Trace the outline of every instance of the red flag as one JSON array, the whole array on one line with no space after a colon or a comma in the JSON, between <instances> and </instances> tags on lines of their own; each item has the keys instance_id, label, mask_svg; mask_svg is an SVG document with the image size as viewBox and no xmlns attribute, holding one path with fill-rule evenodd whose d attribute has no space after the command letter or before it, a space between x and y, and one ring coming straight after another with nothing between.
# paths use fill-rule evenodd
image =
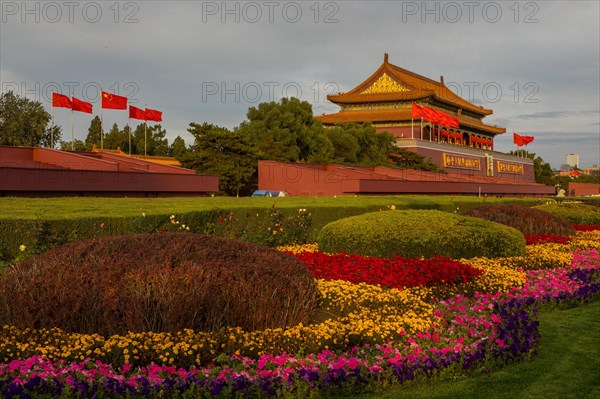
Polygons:
<instances>
[{"instance_id":1,"label":"red flag","mask_svg":"<svg viewBox=\"0 0 600 399\"><path fill-rule=\"evenodd\" d=\"M150 121L161 122L162 120L162 112L159 111L146 108L145 110L146 120Z\"/></svg>"},{"instance_id":2,"label":"red flag","mask_svg":"<svg viewBox=\"0 0 600 399\"><path fill-rule=\"evenodd\" d=\"M425 116L424 112L423 111L423 107L413 103L412 106L412 118L413 118L417 119Z\"/></svg>"},{"instance_id":3,"label":"red flag","mask_svg":"<svg viewBox=\"0 0 600 399\"><path fill-rule=\"evenodd\" d=\"M458 119L452 116L441 111L437 110L427 107L418 105L413 103L412 106L412 118L422 118L426 120L435 124L447 127L452 127L459 128L459 123Z\"/></svg>"},{"instance_id":4,"label":"red flag","mask_svg":"<svg viewBox=\"0 0 600 399\"><path fill-rule=\"evenodd\" d=\"M441 111L437 111L442 114L441 115L441 121L439 124L443 126L450 127L459 128L459 122L457 118L450 115Z\"/></svg>"},{"instance_id":5,"label":"red flag","mask_svg":"<svg viewBox=\"0 0 600 399\"><path fill-rule=\"evenodd\" d=\"M102 92L102 108L106 109L110 109L123 110L127 109L127 105L128 99L125 97L116 95L110 93Z\"/></svg>"},{"instance_id":6,"label":"red flag","mask_svg":"<svg viewBox=\"0 0 600 399\"><path fill-rule=\"evenodd\" d=\"M91 103L85 102L78 99L74 97L72 97L72 107L73 111L85 112L86 113L92 113L92 109L93 107Z\"/></svg>"},{"instance_id":7,"label":"red flag","mask_svg":"<svg viewBox=\"0 0 600 399\"><path fill-rule=\"evenodd\" d=\"M52 92L52 105L53 107L57 107L72 108L72 104L71 101L68 96Z\"/></svg>"},{"instance_id":8,"label":"red flag","mask_svg":"<svg viewBox=\"0 0 600 399\"><path fill-rule=\"evenodd\" d=\"M534 136L522 136L522 138L525 144L526 145L534 141Z\"/></svg>"},{"instance_id":9,"label":"red flag","mask_svg":"<svg viewBox=\"0 0 600 399\"><path fill-rule=\"evenodd\" d=\"M513 133L513 141L518 147L526 145L534 141L534 137L532 136L523 136L516 134L518 133Z\"/></svg>"},{"instance_id":10,"label":"red flag","mask_svg":"<svg viewBox=\"0 0 600 399\"><path fill-rule=\"evenodd\" d=\"M143 110L133 106L129 106L129 118L141 120L146 120L146 112Z\"/></svg>"}]
</instances>

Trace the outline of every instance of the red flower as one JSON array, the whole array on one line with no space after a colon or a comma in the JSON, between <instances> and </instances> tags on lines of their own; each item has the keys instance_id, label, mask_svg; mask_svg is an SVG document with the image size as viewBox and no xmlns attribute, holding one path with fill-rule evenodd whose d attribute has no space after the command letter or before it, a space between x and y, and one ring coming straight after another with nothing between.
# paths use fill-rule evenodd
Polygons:
<instances>
[{"instance_id":1,"label":"red flower","mask_svg":"<svg viewBox=\"0 0 600 399\"><path fill-rule=\"evenodd\" d=\"M573 227L578 231L584 231L584 232L600 230L600 225L585 225L573 224Z\"/></svg>"},{"instance_id":2,"label":"red flower","mask_svg":"<svg viewBox=\"0 0 600 399\"><path fill-rule=\"evenodd\" d=\"M446 284L466 283L481 275L483 271L457 261L448 258L438 257L424 260L420 259L410 259L402 257L395 257L390 259L341 254L329 255L317 252L303 252L295 255L309 270L315 277L330 280L344 280L355 283L364 282L370 284L377 284L388 287L401 289L406 287L427 286L436 286Z\"/></svg>"},{"instance_id":3,"label":"red flower","mask_svg":"<svg viewBox=\"0 0 600 399\"><path fill-rule=\"evenodd\" d=\"M555 236L550 234L542 234L540 235L525 235L526 243L527 245L531 245L547 243L554 243L565 244L571 241L570 237L559 236Z\"/></svg>"}]
</instances>

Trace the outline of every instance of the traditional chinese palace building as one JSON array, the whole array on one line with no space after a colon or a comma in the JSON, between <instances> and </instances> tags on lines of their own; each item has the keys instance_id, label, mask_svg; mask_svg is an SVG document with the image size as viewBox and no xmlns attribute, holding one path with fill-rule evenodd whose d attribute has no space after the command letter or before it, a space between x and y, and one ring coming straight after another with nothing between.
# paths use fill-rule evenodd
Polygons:
<instances>
[{"instance_id":1,"label":"traditional chinese palace building","mask_svg":"<svg viewBox=\"0 0 600 399\"><path fill-rule=\"evenodd\" d=\"M535 183L533 161L494 151L494 140L497 135L505 133L505 128L489 125L482 120L494 111L473 104L456 95L444 83L443 76L437 81L390 64L386 53L383 63L370 77L350 91L327 96L328 100L341 107L340 112L314 117L326 126L332 126L339 123L372 123L377 131L387 131L395 135L397 146L420 154L441 166L448 173L440 173L409 171L401 172L383 168L352 167L337 165L287 165L270 162L259 162L259 188L284 190L293 195L382 194L406 193L417 194L456 194L510 196L542 196L555 194L555 188ZM439 110L459 120L458 128L446 128L413 118L412 109L413 104ZM289 176L301 176L295 180Z\"/></svg>"}]
</instances>

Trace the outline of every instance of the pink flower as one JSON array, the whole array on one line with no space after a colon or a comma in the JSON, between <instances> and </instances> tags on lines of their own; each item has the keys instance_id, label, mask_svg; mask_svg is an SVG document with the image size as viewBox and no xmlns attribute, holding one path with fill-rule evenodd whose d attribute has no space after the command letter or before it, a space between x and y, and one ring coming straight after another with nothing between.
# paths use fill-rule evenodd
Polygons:
<instances>
[{"instance_id":1,"label":"pink flower","mask_svg":"<svg viewBox=\"0 0 600 399\"><path fill-rule=\"evenodd\" d=\"M353 370L359 367L359 364L356 358L353 357L349 359L348 364L348 368L351 370Z\"/></svg>"}]
</instances>

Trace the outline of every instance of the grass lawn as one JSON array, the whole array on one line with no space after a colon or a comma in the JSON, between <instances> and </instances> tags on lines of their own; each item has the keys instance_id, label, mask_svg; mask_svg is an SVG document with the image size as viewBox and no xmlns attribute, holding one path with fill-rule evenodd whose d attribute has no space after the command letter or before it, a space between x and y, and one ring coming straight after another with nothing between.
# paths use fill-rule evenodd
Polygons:
<instances>
[{"instance_id":1,"label":"grass lawn","mask_svg":"<svg viewBox=\"0 0 600 399\"><path fill-rule=\"evenodd\" d=\"M397 398L426 399L444 398L491 399L499 398L514 399L585 399L600 398L600 299L596 298L593 302L566 310L554 310L540 314L540 328L541 338L538 355L532 361L511 365L487 375L482 374L449 380L422 381L392 388L383 392L353 396L364 399L393 399Z\"/></svg>"},{"instance_id":2,"label":"grass lawn","mask_svg":"<svg viewBox=\"0 0 600 399\"><path fill-rule=\"evenodd\" d=\"M248 207L257 208L271 208L273 204L281 208L336 207L359 207L395 205L398 209L407 208L426 208L446 210L452 210L459 206L469 205L474 206L484 203L498 202L545 203L544 199L506 199L457 196L343 196L338 197L284 197L280 198L218 197L172 198L104 198L82 197L50 198L24 198L6 197L0 198L0 219L61 219L99 217L118 217L137 216L144 212L148 215L167 215L214 209L231 209Z\"/></svg>"}]
</instances>

